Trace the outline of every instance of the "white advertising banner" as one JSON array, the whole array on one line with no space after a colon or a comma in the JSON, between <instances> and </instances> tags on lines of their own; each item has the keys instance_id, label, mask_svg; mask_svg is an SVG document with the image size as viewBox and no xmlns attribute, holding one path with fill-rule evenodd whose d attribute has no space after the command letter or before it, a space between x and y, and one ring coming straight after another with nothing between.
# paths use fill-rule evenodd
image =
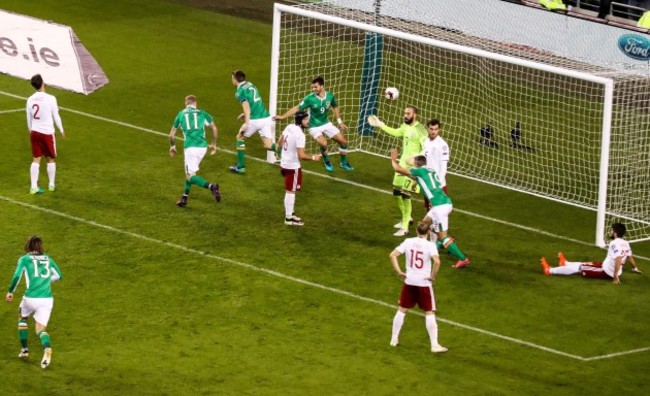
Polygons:
<instances>
[{"instance_id":1,"label":"white advertising banner","mask_svg":"<svg viewBox=\"0 0 650 396\"><path fill-rule=\"evenodd\" d=\"M70 27L22 15L0 10L0 72L22 78L29 79L35 74L41 74L47 85L79 93L88 94L108 83L108 79L99 65L82 44Z\"/></svg>"}]
</instances>

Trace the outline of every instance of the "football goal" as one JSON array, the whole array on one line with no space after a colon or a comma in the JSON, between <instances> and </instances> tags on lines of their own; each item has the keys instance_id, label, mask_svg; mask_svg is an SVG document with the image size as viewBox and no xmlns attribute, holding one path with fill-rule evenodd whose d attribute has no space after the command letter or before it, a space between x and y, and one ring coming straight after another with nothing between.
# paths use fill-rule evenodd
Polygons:
<instances>
[{"instance_id":1,"label":"football goal","mask_svg":"<svg viewBox=\"0 0 650 396\"><path fill-rule=\"evenodd\" d=\"M595 211L597 224L584 224L595 229L595 245L604 246L609 223L622 220L628 227L628 240L635 241L650 239L650 96L650 78L559 57L535 48L477 36L456 30L383 15L377 10L365 10L322 4L291 6L276 4L274 12L270 106L272 114L281 114L298 103L310 90L310 81L317 76L324 76L326 88L335 94L344 119L350 129L346 134L352 150L387 157L389 149L400 145L396 139L373 130L367 123L368 115L376 115L389 126L401 125L404 107L410 104L419 107L421 123L432 117L441 119L445 138L452 148L451 173L475 180ZM400 100L386 100L383 93L386 87L398 87Z\"/></svg>"}]
</instances>

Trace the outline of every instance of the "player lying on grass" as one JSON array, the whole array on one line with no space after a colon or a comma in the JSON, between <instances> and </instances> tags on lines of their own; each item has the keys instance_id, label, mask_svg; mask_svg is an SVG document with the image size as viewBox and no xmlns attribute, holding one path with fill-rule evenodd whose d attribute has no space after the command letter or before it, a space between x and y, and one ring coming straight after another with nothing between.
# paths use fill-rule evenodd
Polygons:
<instances>
[{"instance_id":1,"label":"player lying on grass","mask_svg":"<svg viewBox=\"0 0 650 396\"><path fill-rule=\"evenodd\" d=\"M580 273L584 278L612 279L614 284L620 284L620 276L622 273L624 265L628 259L634 273L642 274L637 266L629 244L623 237L626 232L626 228L624 224L620 223L613 223L610 233L610 237L612 240L609 245L607 255L603 262L568 262L562 252L558 253L559 263L559 267L550 267L545 258L542 257L541 262L543 273L548 276L553 275L571 275Z\"/></svg>"},{"instance_id":2,"label":"player lying on grass","mask_svg":"<svg viewBox=\"0 0 650 396\"><path fill-rule=\"evenodd\" d=\"M444 192L436 173L431 169L425 167L426 163L426 157L422 155L418 155L413 159L414 167L407 169L401 166L398 162L398 152L396 148L391 149L391 161L393 168L397 173L416 180L425 198L431 203L432 207L422 221L430 226L437 235L437 245L438 249L446 248L450 254L458 259L455 268L462 268L468 266L470 262L469 258L465 256L455 242L454 238L448 235L449 216L453 209L452 201Z\"/></svg>"}]
</instances>

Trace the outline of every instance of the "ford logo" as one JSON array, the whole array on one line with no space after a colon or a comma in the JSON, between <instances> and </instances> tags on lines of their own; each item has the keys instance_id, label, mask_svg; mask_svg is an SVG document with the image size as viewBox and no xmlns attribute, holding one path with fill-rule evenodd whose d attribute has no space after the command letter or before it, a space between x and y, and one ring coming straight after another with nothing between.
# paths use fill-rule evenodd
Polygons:
<instances>
[{"instance_id":1,"label":"ford logo","mask_svg":"<svg viewBox=\"0 0 650 396\"><path fill-rule=\"evenodd\" d=\"M646 61L650 60L650 40L645 37L633 34L625 34L618 39L618 46L621 51L626 55L631 58L638 60Z\"/></svg>"}]
</instances>

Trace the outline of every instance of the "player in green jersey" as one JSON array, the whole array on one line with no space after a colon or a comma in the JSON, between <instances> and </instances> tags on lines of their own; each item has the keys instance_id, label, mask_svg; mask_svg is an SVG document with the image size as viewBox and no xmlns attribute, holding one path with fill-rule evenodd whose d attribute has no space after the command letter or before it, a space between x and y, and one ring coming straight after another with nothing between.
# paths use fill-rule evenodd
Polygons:
<instances>
[{"instance_id":1,"label":"player in green jersey","mask_svg":"<svg viewBox=\"0 0 650 396\"><path fill-rule=\"evenodd\" d=\"M404 111L404 123L397 129L388 127L375 116L369 116L368 121L371 126L378 127L383 131L397 138L402 138L402 154L400 159L400 163L403 167L407 166L406 160L422 152L424 147L424 142L428 135L426 128L417 121L418 111L417 107L411 105L406 107ZM396 198L398 207L402 215L402 220L394 226L399 230L393 235L398 236L403 236L407 234L409 225L412 221L412 209L411 194L418 191L418 185L413 180L395 172L393 180L393 194Z\"/></svg>"},{"instance_id":2,"label":"player in green jersey","mask_svg":"<svg viewBox=\"0 0 650 396\"><path fill-rule=\"evenodd\" d=\"M309 111L310 117L309 132L319 145L325 168L328 172L332 172L334 169L327 154L328 143L324 135L333 140L339 145L339 151L341 158L340 163L340 167L348 171L352 171L354 169L347 160L348 148L348 141L338 128L333 125L328 119L328 115L331 108L341 130L346 131L349 129L341 118L340 110L337 104L334 94L324 89L324 79L319 76L312 80L312 93L306 96L299 104L280 116L275 116L274 120L283 120L288 118L300 111Z\"/></svg>"},{"instance_id":3,"label":"player in green jersey","mask_svg":"<svg viewBox=\"0 0 650 396\"><path fill-rule=\"evenodd\" d=\"M29 355L28 344L28 320L30 316L34 316L36 333L39 338L44 349L44 354L40 364L42 368L48 367L51 362L52 350L50 337L46 329L53 307L53 296L50 284L62 278L61 271L52 258L44 253L42 241L39 236L33 235L27 241L24 249L26 254L19 259L6 296L6 300L9 304L13 301L14 293L23 275L27 286L20 307L20 313L18 323L18 334L21 345L20 359L28 359Z\"/></svg>"},{"instance_id":4,"label":"player in green jersey","mask_svg":"<svg viewBox=\"0 0 650 396\"><path fill-rule=\"evenodd\" d=\"M391 149L391 161L393 169L398 173L416 181L420 188L423 195L431 204L431 208L422 221L429 225L437 235L437 245L438 249L445 248L450 254L458 259L454 267L461 268L468 266L470 263L469 259L464 254L456 244L454 238L448 235L449 216L453 209L452 201L446 194L442 188L442 184L434 170L426 167L427 158L423 155L418 155L413 158L406 161L407 163L411 163L415 166L408 169L402 166L398 162L398 153L397 149Z\"/></svg>"},{"instance_id":5,"label":"player in green jersey","mask_svg":"<svg viewBox=\"0 0 650 396\"><path fill-rule=\"evenodd\" d=\"M246 81L246 75L242 70L237 70L232 73L232 83L237 87L235 95L236 99L241 103L243 112L237 119L245 120L236 137L237 164L228 168L232 173L245 173L245 140L258 132L264 146L268 150L267 161L272 163L276 160L275 153L276 147L275 143L274 122L265 106L258 89L255 85L250 82Z\"/></svg>"},{"instance_id":6,"label":"player in green jersey","mask_svg":"<svg viewBox=\"0 0 650 396\"><path fill-rule=\"evenodd\" d=\"M180 207L185 207L188 201L188 197L192 184L208 189L211 191L217 202L221 202L221 196L219 190L219 185L210 183L200 176L196 175L199 169L199 165L206 153L209 146L212 155L216 154L217 144L218 130L211 115L204 111L197 108L197 98L193 95L189 95L185 97L185 108L178 113L173 123L169 136L170 146L169 153L172 158L177 152L175 144L176 133L179 127L182 131L184 136L184 158L186 178L184 192L181 198L176 204ZM205 135L205 126L209 126L212 130L213 134L212 143L208 146Z\"/></svg>"}]
</instances>

